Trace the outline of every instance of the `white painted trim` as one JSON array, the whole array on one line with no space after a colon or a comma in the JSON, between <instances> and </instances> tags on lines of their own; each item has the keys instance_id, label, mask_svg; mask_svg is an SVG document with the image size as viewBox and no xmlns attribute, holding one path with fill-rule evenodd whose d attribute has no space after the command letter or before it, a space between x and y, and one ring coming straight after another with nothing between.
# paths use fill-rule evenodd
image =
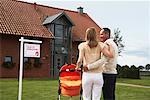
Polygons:
<instances>
[{"instance_id":1,"label":"white painted trim","mask_svg":"<svg viewBox=\"0 0 150 100\"><path fill-rule=\"evenodd\" d=\"M23 50L24 52L23 48L23 44L24 42L28 42L29 44L29 42L36 43L42 43L42 41L36 40L32 40L24 39L24 37L20 37L22 38L18 40L21 42L20 45L20 64L19 77L19 87L18 96L18 100L21 100L22 94L22 83L23 69Z\"/></svg>"}]
</instances>

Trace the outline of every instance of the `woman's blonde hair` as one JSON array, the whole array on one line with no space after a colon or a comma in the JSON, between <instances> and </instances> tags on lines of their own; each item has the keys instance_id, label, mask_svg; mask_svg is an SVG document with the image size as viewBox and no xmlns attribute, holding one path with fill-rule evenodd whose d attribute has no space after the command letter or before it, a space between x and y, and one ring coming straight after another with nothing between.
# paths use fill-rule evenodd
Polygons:
<instances>
[{"instance_id":1,"label":"woman's blonde hair","mask_svg":"<svg viewBox=\"0 0 150 100\"><path fill-rule=\"evenodd\" d=\"M98 44L98 42L96 36L96 29L93 27L91 27L87 29L86 32L86 38L85 38L87 42L88 40L88 44L90 48L96 47Z\"/></svg>"}]
</instances>

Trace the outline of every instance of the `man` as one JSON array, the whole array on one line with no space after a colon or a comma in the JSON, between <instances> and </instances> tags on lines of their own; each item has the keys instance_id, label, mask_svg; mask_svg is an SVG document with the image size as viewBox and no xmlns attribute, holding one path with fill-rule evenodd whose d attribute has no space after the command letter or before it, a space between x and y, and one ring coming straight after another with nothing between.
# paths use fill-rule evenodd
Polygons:
<instances>
[{"instance_id":1,"label":"man","mask_svg":"<svg viewBox=\"0 0 150 100\"><path fill-rule=\"evenodd\" d=\"M106 44L108 47L109 50L110 46L113 54L113 58L111 58L107 57L102 54L102 58L93 63L86 66L85 66L84 70L89 70L102 66L104 66L105 69L103 73L104 84L103 85L103 96L104 100L115 100L115 86L117 74L116 65L117 65L118 49L117 45L115 43L112 39L110 39L111 32L109 28L103 28L100 32L100 41L106 43ZM108 63L105 63L106 62Z\"/></svg>"}]
</instances>

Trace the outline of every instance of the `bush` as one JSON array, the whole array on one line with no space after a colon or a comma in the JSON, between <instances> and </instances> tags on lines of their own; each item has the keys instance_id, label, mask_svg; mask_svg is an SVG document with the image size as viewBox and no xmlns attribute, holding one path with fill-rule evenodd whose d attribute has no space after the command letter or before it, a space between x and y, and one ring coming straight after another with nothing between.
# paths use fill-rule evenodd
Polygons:
<instances>
[{"instance_id":1,"label":"bush","mask_svg":"<svg viewBox=\"0 0 150 100\"><path fill-rule=\"evenodd\" d=\"M3 62L2 65L4 68L13 68L15 65L15 63L11 62Z\"/></svg>"},{"instance_id":2,"label":"bush","mask_svg":"<svg viewBox=\"0 0 150 100\"><path fill-rule=\"evenodd\" d=\"M29 61L25 62L24 63L24 69L31 69L32 67L32 63Z\"/></svg>"},{"instance_id":3,"label":"bush","mask_svg":"<svg viewBox=\"0 0 150 100\"><path fill-rule=\"evenodd\" d=\"M117 65L118 77L121 78L128 78L139 79L140 78L139 69L137 68L133 65L129 68L130 67L126 65L121 67L120 65Z\"/></svg>"},{"instance_id":4,"label":"bush","mask_svg":"<svg viewBox=\"0 0 150 100\"><path fill-rule=\"evenodd\" d=\"M36 68L41 68L42 64L41 62L34 62L33 66Z\"/></svg>"},{"instance_id":5,"label":"bush","mask_svg":"<svg viewBox=\"0 0 150 100\"><path fill-rule=\"evenodd\" d=\"M39 58L38 58L34 59L33 67L34 66L36 68L40 68L42 65L42 63Z\"/></svg>"}]
</instances>

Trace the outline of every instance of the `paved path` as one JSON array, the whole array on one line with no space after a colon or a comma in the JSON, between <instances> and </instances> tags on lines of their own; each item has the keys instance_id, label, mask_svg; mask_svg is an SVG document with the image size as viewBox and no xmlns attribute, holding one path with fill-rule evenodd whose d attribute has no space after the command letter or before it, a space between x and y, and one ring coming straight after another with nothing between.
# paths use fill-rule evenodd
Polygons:
<instances>
[{"instance_id":1,"label":"paved path","mask_svg":"<svg viewBox=\"0 0 150 100\"><path fill-rule=\"evenodd\" d=\"M133 87L146 88L150 88L150 86L147 86L137 85L125 83L115 83L118 85L129 86Z\"/></svg>"}]
</instances>

